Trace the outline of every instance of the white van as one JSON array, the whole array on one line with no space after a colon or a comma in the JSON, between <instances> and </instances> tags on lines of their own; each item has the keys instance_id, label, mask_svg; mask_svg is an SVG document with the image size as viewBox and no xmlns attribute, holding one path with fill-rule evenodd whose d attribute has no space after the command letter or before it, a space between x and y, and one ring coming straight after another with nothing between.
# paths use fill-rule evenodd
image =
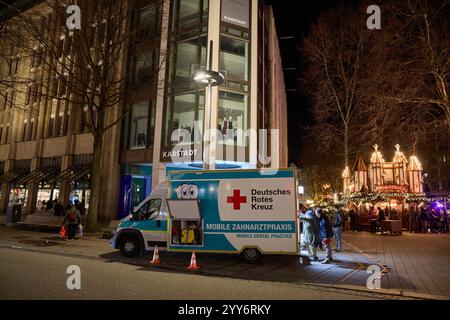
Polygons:
<instances>
[{"instance_id":1,"label":"white van","mask_svg":"<svg viewBox=\"0 0 450 320\"><path fill-rule=\"evenodd\" d=\"M192 252L241 253L246 260L255 261L263 254L298 254L298 232L295 171L287 169L263 170L186 171L169 173L168 180L159 185L151 194L134 209L132 214L120 222L111 242L114 248L120 249L124 256L134 256L153 249L156 243L161 250Z\"/></svg>"}]
</instances>

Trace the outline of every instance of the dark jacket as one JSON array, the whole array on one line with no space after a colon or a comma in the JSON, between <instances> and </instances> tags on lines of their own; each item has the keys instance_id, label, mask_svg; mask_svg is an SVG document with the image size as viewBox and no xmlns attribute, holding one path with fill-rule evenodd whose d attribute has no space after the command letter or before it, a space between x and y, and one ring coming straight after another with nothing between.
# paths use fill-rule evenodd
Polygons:
<instances>
[{"instance_id":1,"label":"dark jacket","mask_svg":"<svg viewBox=\"0 0 450 320\"><path fill-rule=\"evenodd\" d=\"M334 234L333 233L331 225L328 217L324 214L322 214L319 221L321 221L319 223L320 235L322 240L328 238L332 238Z\"/></svg>"},{"instance_id":2,"label":"dark jacket","mask_svg":"<svg viewBox=\"0 0 450 320\"><path fill-rule=\"evenodd\" d=\"M425 209L423 208L422 208L419 215L419 219L423 221L427 220L428 218L428 216Z\"/></svg>"},{"instance_id":3,"label":"dark jacket","mask_svg":"<svg viewBox=\"0 0 450 320\"><path fill-rule=\"evenodd\" d=\"M352 223L356 222L357 218L357 215L355 211L353 210L351 210L349 214L350 218Z\"/></svg>"},{"instance_id":4,"label":"dark jacket","mask_svg":"<svg viewBox=\"0 0 450 320\"><path fill-rule=\"evenodd\" d=\"M378 221L380 222L385 220L385 215L383 210L379 210L378 215Z\"/></svg>"}]
</instances>

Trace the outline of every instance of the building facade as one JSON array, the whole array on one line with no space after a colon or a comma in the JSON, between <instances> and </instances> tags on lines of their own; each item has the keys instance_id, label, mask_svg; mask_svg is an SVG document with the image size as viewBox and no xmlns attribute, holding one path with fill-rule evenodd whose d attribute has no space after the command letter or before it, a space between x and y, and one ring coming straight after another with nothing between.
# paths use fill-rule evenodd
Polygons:
<instances>
[{"instance_id":1,"label":"building facade","mask_svg":"<svg viewBox=\"0 0 450 320\"><path fill-rule=\"evenodd\" d=\"M119 69L127 78L123 100L108 112L107 117L121 120L105 134L102 152L102 191L100 217L104 220L121 218L150 193L152 189L165 179L169 170L198 170L202 168L205 151L204 135L208 129L216 130L217 144L207 150L214 153L216 169L269 167L287 167L287 110L282 69L275 24L271 7L258 0L165 0L161 1L143 0L135 2L127 30L130 34ZM39 210L44 200L58 198L63 205L74 199L83 200L88 208L93 147L93 138L83 119L95 120L96 114L84 114L82 109L72 108L70 102L63 99L52 99L52 95L69 95L61 79L53 79L36 57L23 57L20 51L11 47L2 71L4 78L13 80L16 75L27 74L27 78L39 80L29 83L25 89L19 89L23 84L12 84L2 88L3 103L0 98L0 213L4 213L12 201L22 200L26 212L33 213ZM207 64L224 76L225 82L209 91L197 84L192 77L196 71L206 69ZM70 54L72 43L69 37L61 35L61 59ZM262 159L262 152L270 156L270 162ZM259 129L266 129L267 136L257 134ZM40 86L45 80L55 86ZM36 44L36 52L42 49Z\"/></svg>"}]
</instances>

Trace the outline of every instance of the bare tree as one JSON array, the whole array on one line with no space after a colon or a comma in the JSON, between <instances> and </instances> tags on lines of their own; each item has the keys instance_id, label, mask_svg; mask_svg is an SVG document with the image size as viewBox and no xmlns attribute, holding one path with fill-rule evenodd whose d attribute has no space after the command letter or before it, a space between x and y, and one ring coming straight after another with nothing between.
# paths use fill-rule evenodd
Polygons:
<instances>
[{"instance_id":1,"label":"bare tree","mask_svg":"<svg viewBox=\"0 0 450 320\"><path fill-rule=\"evenodd\" d=\"M439 140L446 141L449 132L448 70L450 61L449 24L449 0L434 2L422 0L410 0L406 1L384 1L381 5L383 15L382 30L367 30L366 25L366 6L342 8L326 13L319 17L305 37L303 54L308 66L303 76L302 86L309 94L312 100L315 123L313 127L312 134L320 152L331 151L338 155L342 154L348 167L350 157L367 149L375 142L382 145L401 143L412 146L412 152L417 152L418 147Z\"/></svg>"},{"instance_id":2,"label":"bare tree","mask_svg":"<svg viewBox=\"0 0 450 320\"><path fill-rule=\"evenodd\" d=\"M450 1L446 0L433 2L424 0L410 0L393 2L386 1L384 8L384 27L383 35L374 41L373 49L377 51L378 55L374 60L373 68L383 69L383 77L378 77L379 82L378 92L374 92L374 98L378 99L387 105L391 105L391 110L397 111L401 114L407 114L409 131L413 124L419 124L419 129L425 125L429 128L446 126L450 130L449 76L450 72L450 37L449 33L450 25L448 18L450 14ZM423 137L423 131L417 137Z\"/></svg>"},{"instance_id":3,"label":"bare tree","mask_svg":"<svg viewBox=\"0 0 450 320\"><path fill-rule=\"evenodd\" d=\"M360 11L350 10L344 7L340 7L319 17L303 40L303 53L307 61L307 68L303 76L302 86L309 92L313 102L314 115L316 122L314 133L321 147L327 150L332 149L337 151L341 145L344 151L343 155L345 167L349 165L349 145L352 137L356 138L363 133L361 124L366 122L358 113L364 103L366 75L363 69L368 63L367 48L370 35L365 25L365 17Z\"/></svg>"},{"instance_id":4,"label":"bare tree","mask_svg":"<svg viewBox=\"0 0 450 320\"><path fill-rule=\"evenodd\" d=\"M8 36L25 52L41 61L43 74L33 79L23 79L30 84L37 82L42 87L41 94L43 98L60 99L71 105L71 114L77 114L82 117L82 121L94 138L93 159L91 179L91 197L87 229L93 231L97 230L97 222L99 213L102 155L105 133L120 122L128 114L131 99L127 90L127 82L130 78L126 73L127 53L130 40L136 30L131 18L134 8L134 0L103 0L95 1L81 0L76 3L81 9L81 28L69 30L66 25L68 15L65 9L74 1L52 0L45 4L22 13L10 21L15 31ZM159 67L158 63L153 70L154 76L144 78L148 85L155 85ZM125 99L124 110L119 114L112 112L120 108Z\"/></svg>"}]
</instances>

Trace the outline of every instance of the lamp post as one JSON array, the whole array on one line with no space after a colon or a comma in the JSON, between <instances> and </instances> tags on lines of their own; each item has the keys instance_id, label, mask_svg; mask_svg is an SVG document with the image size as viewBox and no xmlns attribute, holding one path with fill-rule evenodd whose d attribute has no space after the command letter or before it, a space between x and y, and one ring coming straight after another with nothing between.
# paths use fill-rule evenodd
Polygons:
<instances>
[{"instance_id":1,"label":"lamp post","mask_svg":"<svg viewBox=\"0 0 450 320\"><path fill-rule=\"evenodd\" d=\"M211 143L212 131L210 127L211 126L212 102L212 87L220 85L224 82L224 77L221 73L212 70L213 45L213 41L210 41L210 50L208 68L207 70L200 70L194 73L193 80L198 84L205 87L208 91L208 99L205 105L205 109L209 109L209 117L208 121L205 125L205 131L209 129L209 144L210 142L209 154L204 153L203 160L203 170L215 169L215 163L210 164L209 161L210 160L211 148L217 147ZM203 147L205 153L205 147Z\"/></svg>"}]
</instances>

